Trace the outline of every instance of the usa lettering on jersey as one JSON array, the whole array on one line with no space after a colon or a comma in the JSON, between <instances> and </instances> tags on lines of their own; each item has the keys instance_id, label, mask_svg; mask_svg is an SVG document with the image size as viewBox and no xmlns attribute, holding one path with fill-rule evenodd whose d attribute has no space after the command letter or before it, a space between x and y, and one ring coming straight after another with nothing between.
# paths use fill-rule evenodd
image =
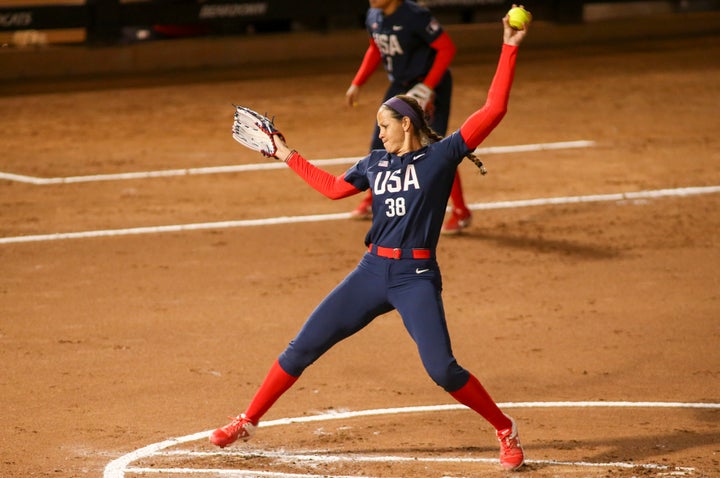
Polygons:
<instances>
[{"instance_id":1,"label":"usa lettering on jersey","mask_svg":"<svg viewBox=\"0 0 720 478\"><path fill-rule=\"evenodd\" d=\"M390 193L405 192L411 189L420 190L420 183L414 165L410 164L405 170L404 175L402 170L385 171L381 172L376 176L373 188L373 193L377 195L383 194L387 192Z\"/></svg>"},{"instance_id":2,"label":"usa lettering on jersey","mask_svg":"<svg viewBox=\"0 0 720 478\"><path fill-rule=\"evenodd\" d=\"M378 47L383 55L388 56L393 56L397 54L403 54L404 52L396 34L373 33L373 38Z\"/></svg>"}]
</instances>

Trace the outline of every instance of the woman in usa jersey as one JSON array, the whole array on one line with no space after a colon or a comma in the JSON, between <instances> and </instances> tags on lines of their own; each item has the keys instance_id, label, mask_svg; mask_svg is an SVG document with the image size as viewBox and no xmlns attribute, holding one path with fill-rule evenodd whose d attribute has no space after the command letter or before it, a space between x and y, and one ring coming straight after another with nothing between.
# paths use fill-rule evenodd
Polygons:
<instances>
[{"instance_id":1,"label":"woman in usa jersey","mask_svg":"<svg viewBox=\"0 0 720 478\"><path fill-rule=\"evenodd\" d=\"M414 97L423 109L431 129L444 136L447 132L450 113L453 83L450 65L456 53L456 48L450 36L428 9L410 0L370 0L366 18L366 26L369 36L369 44L362 61L345 95L347 103L351 107L358 104L361 88L378 68L381 62L390 82L383 96L383 101L400 94L407 94ZM440 231L444 234L457 234L471 223L472 215L465 202L459 171L455 177L450 194L451 214ZM364 219L372 217L372 194L369 189L362 201L351 213L351 218ZM382 149L383 145L379 138L379 127L375 124L370 149Z\"/></svg>"},{"instance_id":2,"label":"woman in usa jersey","mask_svg":"<svg viewBox=\"0 0 720 478\"><path fill-rule=\"evenodd\" d=\"M377 114L378 133L385 150L375 150L338 177L313 165L279 138L276 158L281 159L311 186L331 199L345 198L369 189L373 191L373 216L371 226L365 238L366 251L356 268L317 306L296 336L276 360L245 412L211 434L210 441L222 448L237 440L250 438L262 416L298 379L305 369L337 343L362 329L378 316L396 309L416 345L424 367L433 381L458 401L478 413L494 427L500 444L500 463L504 469L516 469L523 465L524 457L514 420L502 412L477 378L458 363L453 354L441 296L442 280L435 254L446 207L457 167L490 133L500 122L507 110L518 50L527 31L510 28L507 16L503 20L503 43L499 60L485 104L467 118L458 130L443 139L429 127L419 104L409 95L395 96L384 102Z\"/></svg>"}]
</instances>

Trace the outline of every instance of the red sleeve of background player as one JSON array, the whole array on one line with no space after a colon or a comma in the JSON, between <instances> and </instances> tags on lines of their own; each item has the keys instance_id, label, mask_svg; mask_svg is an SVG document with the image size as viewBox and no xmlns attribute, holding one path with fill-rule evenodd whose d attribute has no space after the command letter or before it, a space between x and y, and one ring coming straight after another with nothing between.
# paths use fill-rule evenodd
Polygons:
<instances>
[{"instance_id":1,"label":"red sleeve of background player","mask_svg":"<svg viewBox=\"0 0 720 478\"><path fill-rule=\"evenodd\" d=\"M502 49L496 72L488 92L488 97L485 104L468 118L460 128L461 135L470 149L475 149L500 122L507 111L509 96L514 76L518 47L504 44Z\"/></svg>"},{"instance_id":2,"label":"red sleeve of background player","mask_svg":"<svg viewBox=\"0 0 720 478\"><path fill-rule=\"evenodd\" d=\"M368 49L367 49L362 62L352 82L353 85L362 86L367 81L377 68L381 62L381 53L377 45L371 37L370 39Z\"/></svg>"},{"instance_id":3,"label":"red sleeve of background player","mask_svg":"<svg viewBox=\"0 0 720 478\"><path fill-rule=\"evenodd\" d=\"M340 199L362 192L344 179L344 173L339 176L335 176L313 165L304 158L297 152L293 150L287 161L288 166L312 187L330 199Z\"/></svg>"},{"instance_id":4,"label":"red sleeve of background player","mask_svg":"<svg viewBox=\"0 0 720 478\"><path fill-rule=\"evenodd\" d=\"M449 66L456 53L456 47L447 32L443 32L440 36L431 43L430 47L436 50L436 55L433 63L423 82L427 86L432 89L436 88Z\"/></svg>"}]
</instances>

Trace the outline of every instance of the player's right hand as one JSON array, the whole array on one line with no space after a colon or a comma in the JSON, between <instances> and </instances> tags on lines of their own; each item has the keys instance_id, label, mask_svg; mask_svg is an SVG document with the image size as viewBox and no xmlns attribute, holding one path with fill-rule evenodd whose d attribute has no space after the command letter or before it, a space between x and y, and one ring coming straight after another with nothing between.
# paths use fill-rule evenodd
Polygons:
<instances>
[{"instance_id":1,"label":"player's right hand","mask_svg":"<svg viewBox=\"0 0 720 478\"><path fill-rule=\"evenodd\" d=\"M357 107L358 105L359 95L360 89L357 85L351 84L346 93L346 102L349 107Z\"/></svg>"}]
</instances>

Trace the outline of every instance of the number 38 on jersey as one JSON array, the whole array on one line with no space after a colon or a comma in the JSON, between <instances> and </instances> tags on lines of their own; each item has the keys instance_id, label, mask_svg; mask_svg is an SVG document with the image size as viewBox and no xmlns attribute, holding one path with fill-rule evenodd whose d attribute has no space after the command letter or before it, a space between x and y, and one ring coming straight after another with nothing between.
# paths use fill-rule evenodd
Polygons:
<instances>
[{"instance_id":1,"label":"number 38 on jersey","mask_svg":"<svg viewBox=\"0 0 720 478\"><path fill-rule=\"evenodd\" d=\"M421 189L414 165L410 164L405 170L383 171L376 176L373 187L373 194L379 196L388 193L395 193L407 191L412 189L417 190ZM406 212L405 198L401 197L387 198L383 202L387 207L386 213L387 217L403 216Z\"/></svg>"}]
</instances>

